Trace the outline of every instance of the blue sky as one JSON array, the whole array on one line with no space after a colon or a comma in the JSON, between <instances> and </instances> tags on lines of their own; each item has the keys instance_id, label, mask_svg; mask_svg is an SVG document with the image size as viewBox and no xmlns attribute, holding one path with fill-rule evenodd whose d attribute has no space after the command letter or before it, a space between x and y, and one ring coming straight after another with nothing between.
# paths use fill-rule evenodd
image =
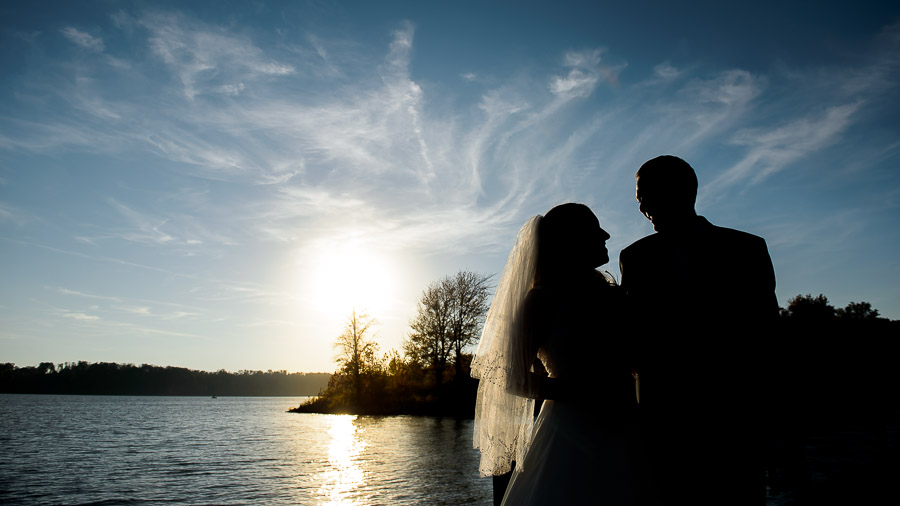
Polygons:
<instances>
[{"instance_id":1,"label":"blue sky","mask_svg":"<svg viewBox=\"0 0 900 506\"><path fill-rule=\"evenodd\" d=\"M616 275L619 250L653 230L634 201L634 171L646 160L665 152L682 156L696 168L701 183L698 211L717 224L765 236L775 264L780 304L798 293L824 293L837 307L865 299L890 318L900 319L900 114L900 5L860 2L700 2L683 9L666 2L635 2L626 6L596 2L103 2L4 3L0 8L0 361L22 364L84 360L176 365L200 369L333 371L333 341L354 305L376 316L381 350L400 349L418 297L429 282L462 269L498 274L521 223L559 203L576 200L590 205L610 234L611 272Z\"/></svg>"}]
</instances>

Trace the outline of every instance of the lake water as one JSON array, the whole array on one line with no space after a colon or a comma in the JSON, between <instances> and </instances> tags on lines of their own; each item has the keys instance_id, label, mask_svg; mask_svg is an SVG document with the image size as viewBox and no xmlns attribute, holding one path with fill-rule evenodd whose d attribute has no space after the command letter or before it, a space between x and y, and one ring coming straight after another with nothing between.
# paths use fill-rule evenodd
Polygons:
<instances>
[{"instance_id":1,"label":"lake water","mask_svg":"<svg viewBox=\"0 0 900 506\"><path fill-rule=\"evenodd\" d=\"M286 413L287 409L300 403L304 398L267 397L261 398L50 396L3 394L0 403L0 503L29 505L78 504L259 504L352 505L491 505L492 480L477 476L478 454L472 447L472 420L421 417L367 417Z\"/></svg>"}]
</instances>

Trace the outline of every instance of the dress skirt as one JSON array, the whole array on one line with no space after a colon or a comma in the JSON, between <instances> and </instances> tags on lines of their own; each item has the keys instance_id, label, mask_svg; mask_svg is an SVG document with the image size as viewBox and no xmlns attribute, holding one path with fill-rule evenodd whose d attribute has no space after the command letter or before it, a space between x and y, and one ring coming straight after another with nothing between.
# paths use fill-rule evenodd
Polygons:
<instances>
[{"instance_id":1,"label":"dress skirt","mask_svg":"<svg viewBox=\"0 0 900 506\"><path fill-rule=\"evenodd\" d=\"M633 472L626 429L620 418L615 416L605 418L603 406L595 404L583 406L568 402L545 401L535 423L533 440L522 464L517 464L503 499L502 506L574 504L583 505L596 504L621 506L633 504Z\"/></svg>"}]
</instances>

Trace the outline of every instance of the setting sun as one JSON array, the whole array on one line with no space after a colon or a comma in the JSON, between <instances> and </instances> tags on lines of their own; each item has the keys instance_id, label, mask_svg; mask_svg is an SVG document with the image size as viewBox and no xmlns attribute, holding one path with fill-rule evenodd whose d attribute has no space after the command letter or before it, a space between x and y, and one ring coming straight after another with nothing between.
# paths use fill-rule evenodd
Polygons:
<instances>
[{"instance_id":1,"label":"setting sun","mask_svg":"<svg viewBox=\"0 0 900 506\"><path fill-rule=\"evenodd\" d=\"M377 318L381 314L387 311L394 296L396 282L392 263L382 254L362 242L351 240L349 241L333 241L321 244L312 255L312 263L306 270L308 278L303 281L304 294L316 310L327 314L345 316L354 308L366 312Z\"/></svg>"}]
</instances>

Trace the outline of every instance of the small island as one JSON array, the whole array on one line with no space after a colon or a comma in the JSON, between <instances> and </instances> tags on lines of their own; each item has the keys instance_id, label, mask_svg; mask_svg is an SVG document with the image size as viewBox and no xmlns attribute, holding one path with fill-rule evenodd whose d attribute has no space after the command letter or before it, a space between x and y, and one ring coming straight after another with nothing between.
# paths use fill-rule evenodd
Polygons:
<instances>
[{"instance_id":1,"label":"small island","mask_svg":"<svg viewBox=\"0 0 900 506\"><path fill-rule=\"evenodd\" d=\"M332 375L327 388L305 403L287 410L294 413L355 414L360 415L400 415L441 416L459 418L473 418L478 381L468 377L453 379L453 368L448 373L450 379L439 387L431 385L408 364L403 364L404 372L399 375L393 375L384 371L366 373L362 379L360 390L353 388L353 377L344 371L337 372Z\"/></svg>"},{"instance_id":2,"label":"small island","mask_svg":"<svg viewBox=\"0 0 900 506\"><path fill-rule=\"evenodd\" d=\"M417 313L410 325L410 331L403 345L403 356L394 349L380 357L377 344L372 336L376 320L367 314L353 310L347 319L343 333L336 340L338 369L331 377L326 388L316 397L288 411L300 413L344 413L374 415L391 415L400 414L450 416L465 418L473 418L478 381L470 377L471 353L480 335L488 305L490 276L463 270L452 276L446 276L430 284L423 292L417 306Z\"/></svg>"}]
</instances>

